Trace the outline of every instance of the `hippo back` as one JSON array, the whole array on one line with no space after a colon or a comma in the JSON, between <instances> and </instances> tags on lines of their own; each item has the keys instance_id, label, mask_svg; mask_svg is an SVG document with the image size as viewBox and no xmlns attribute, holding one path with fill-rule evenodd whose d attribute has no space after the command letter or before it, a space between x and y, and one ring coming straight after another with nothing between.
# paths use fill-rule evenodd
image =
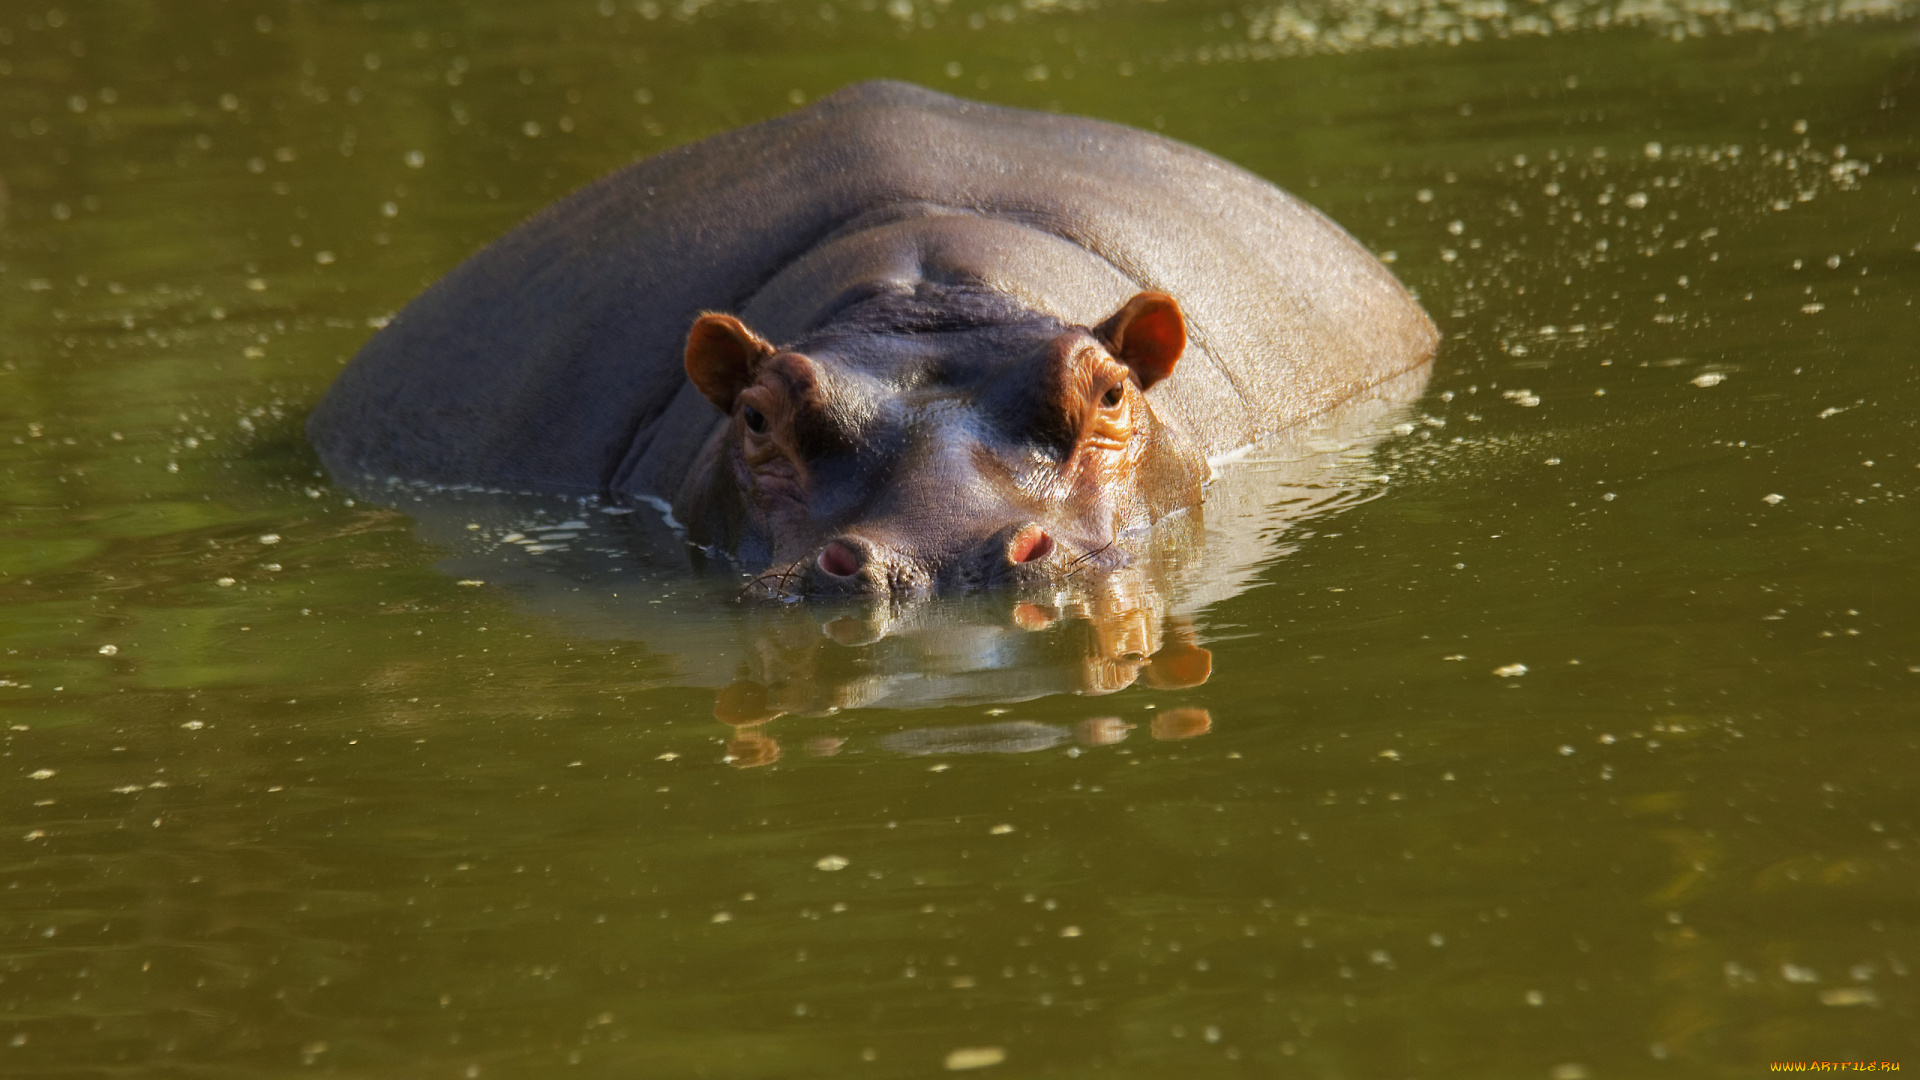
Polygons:
<instances>
[{"instance_id":1,"label":"hippo back","mask_svg":"<svg viewBox=\"0 0 1920 1080\"><path fill-rule=\"evenodd\" d=\"M671 494L719 417L685 380L681 360L687 328L701 310L746 310L776 277L849 226L891 206L931 205L1043 232L1091 253L1086 283L1005 281L1006 289L1072 324L1094 325L1134 290L1174 295L1187 316L1190 345L1177 373L1150 392L1155 406L1215 456L1310 417L1431 358L1438 334L1415 302L1375 258L1321 214L1260 178L1190 146L1110 123L981 105L892 81L857 84L788 115L680 147L622 169L550 207L465 262L415 300L365 346L310 418L309 433L336 474L579 493Z\"/></svg>"}]
</instances>

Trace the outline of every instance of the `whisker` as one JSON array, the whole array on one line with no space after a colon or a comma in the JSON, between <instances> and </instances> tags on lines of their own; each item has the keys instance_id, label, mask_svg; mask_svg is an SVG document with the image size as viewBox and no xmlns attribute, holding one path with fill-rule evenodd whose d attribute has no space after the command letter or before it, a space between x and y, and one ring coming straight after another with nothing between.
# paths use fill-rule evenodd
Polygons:
<instances>
[{"instance_id":1,"label":"whisker","mask_svg":"<svg viewBox=\"0 0 1920 1080\"><path fill-rule=\"evenodd\" d=\"M771 568L758 574L740 587L739 597L746 598L756 594L761 598L790 598L794 596L793 581L802 571L801 564L795 563L777 568Z\"/></svg>"},{"instance_id":2,"label":"whisker","mask_svg":"<svg viewBox=\"0 0 1920 1080\"><path fill-rule=\"evenodd\" d=\"M1115 542L1111 540L1099 547L1086 552L1072 560L1071 565L1078 567L1103 554L1111 549Z\"/></svg>"}]
</instances>

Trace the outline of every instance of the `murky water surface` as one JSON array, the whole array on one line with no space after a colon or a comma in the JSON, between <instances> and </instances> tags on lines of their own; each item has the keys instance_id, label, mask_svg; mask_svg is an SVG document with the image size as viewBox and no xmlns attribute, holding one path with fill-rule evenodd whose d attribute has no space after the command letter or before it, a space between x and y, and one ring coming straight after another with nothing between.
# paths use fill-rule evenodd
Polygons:
<instances>
[{"instance_id":1,"label":"murky water surface","mask_svg":"<svg viewBox=\"0 0 1920 1080\"><path fill-rule=\"evenodd\" d=\"M1920 1062L1920 438L1920 310L1920 62L1913 3L1588 5L839 2L107 3L0 12L0 815L0 1075L19 1076L681 1077L1004 1076L1750 1077L1776 1059ZM299 423L368 330L467 253L549 200L627 161L876 76L1159 129L1237 161L1322 205L1416 288L1449 337L1417 399L1331 420L1226 470L1206 520L1164 563L1067 608L1018 610L992 597L900 613L744 609L649 553L658 525L587 504L345 491L320 475Z\"/></svg>"}]
</instances>

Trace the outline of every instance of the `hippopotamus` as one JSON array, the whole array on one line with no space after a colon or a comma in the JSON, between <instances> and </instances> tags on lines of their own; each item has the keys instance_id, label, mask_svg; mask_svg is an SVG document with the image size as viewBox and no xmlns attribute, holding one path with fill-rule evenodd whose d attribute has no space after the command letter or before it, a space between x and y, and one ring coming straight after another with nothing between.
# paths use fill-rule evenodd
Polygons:
<instances>
[{"instance_id":1,"label":"hippopotamus","mask_svg":"<svg viewBox=\"0 0 1920 1080\"><path fill-rule=\"evenodd\" d=\"M333 475L647 502L667 508L688 542L748 572L755 595L902 597L1012 585L1052 586L1126 565L1154 525L1202 506L1213 461L1430 361L1439 338L1432 321L1379 261L1329 219L1256 175L1180 142L1106 122L991 106L885 80L854 85L786 115L681 146L621 169L540 212L435 283L368 341L309 418L310 437Z\"/></svg>"}]
</instances>

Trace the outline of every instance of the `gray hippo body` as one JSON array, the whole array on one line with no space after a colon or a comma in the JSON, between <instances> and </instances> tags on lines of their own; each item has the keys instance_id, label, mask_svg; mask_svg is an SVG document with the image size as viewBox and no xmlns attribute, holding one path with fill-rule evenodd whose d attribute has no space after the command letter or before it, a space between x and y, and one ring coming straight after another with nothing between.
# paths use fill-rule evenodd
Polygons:
<instances>
[{"instance_id":1,"label":"gray hippo body","mask_svg":"<svg viewBox=\"0 0 1920 1080\"><path fill-rule=\"evenodd\" d=\"M773 572L771 592L920 592L1059 573L1116 556L1126 536L1198 500L1205 461L1317 414L1431 358L1438 336L1431 322L1381 263L1320 213L1247 171L1166 138L1098 121L985 106L893 82L854 85L791 114L680 147L620 170L548 208L435 283L368 343L309 419L310 436L335 475L669 501L696 541Z\"/></svg>"}]
</instances>

